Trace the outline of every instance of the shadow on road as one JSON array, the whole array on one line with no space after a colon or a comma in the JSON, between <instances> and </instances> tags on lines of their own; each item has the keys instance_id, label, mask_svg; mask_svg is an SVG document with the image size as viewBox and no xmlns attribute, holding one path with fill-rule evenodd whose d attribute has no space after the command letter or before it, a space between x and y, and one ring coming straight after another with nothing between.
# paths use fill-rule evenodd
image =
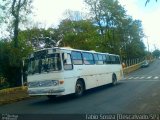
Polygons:
<instances>
[{"instance_id":1,"label":"shadow on road","mask_svg":"<svg viewBox=\"0 0 160 120\"><path fill-rule=\"evenodd\" d=\"M108 89L109 91L109 89L113 89L117 87L123 83L121 83L120 82L115 86L114 86L111 84L104 85L99 87L95 88L85 91L84 97L86 94L88 96L94 94L98 94L98 93Z\"/></svg>"},{"instance_id":2,"label":"shadow on road","mask_svg":"<svg viewBox=\"0 0 160 120\"><path fill-rule=\"evenodd\" d=\"M59 96L53 100L43 96L41 98L43 99L39 99L41 100L37 102L37 101L33 103L30 104L32 105L38 106L40 105L44 105L57 104L61 104L69 102L81 100L89 96L91 96L95 94L99 94L99 93L107 90L108 88L108 90L113 89L117 89L115 88L121 85L126 83L123 83L119 82L116 86L112 86L112 84L109 84L95 88L85 91L83 96L79 97L78 98L74 96L74 94L67 95L63 96Z\"/></svg>"}]
</instances>

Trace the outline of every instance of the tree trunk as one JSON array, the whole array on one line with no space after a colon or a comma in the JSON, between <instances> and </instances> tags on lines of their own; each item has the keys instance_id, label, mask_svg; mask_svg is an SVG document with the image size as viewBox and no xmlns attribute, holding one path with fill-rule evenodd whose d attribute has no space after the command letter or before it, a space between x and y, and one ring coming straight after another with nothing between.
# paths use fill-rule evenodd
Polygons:
<instances>
[{"instance_id":1,"label":"tree trunk","mask_svg":"<svg viewBox=\"0 0 160 120\"><path fill-rule=\"evenodd\" d=\"M15 19L14 33L14 47L17 48L18 48L19 44L18 46L18 32L19 18L17 16Z\"/></svg>"}]
</instances>

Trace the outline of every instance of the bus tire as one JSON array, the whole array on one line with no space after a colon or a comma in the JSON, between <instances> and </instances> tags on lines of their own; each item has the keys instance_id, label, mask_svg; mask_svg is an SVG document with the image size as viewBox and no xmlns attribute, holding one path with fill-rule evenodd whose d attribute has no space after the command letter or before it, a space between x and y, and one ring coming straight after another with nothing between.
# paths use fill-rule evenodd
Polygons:
<instances>
[{"instance_id":1,"label":"bus tire","mask_svg":"<svg viewBox=\"0 0 160 120\"><path fill-rule=\"evenodd\" d=\"M51 100L53 100L58 96L54 95L49 95L47 97Z\"/></svg>"},{"instance_id":2,"label":"bus tire","mask_svg":"<svg viewBox=\"0 0 160 120\"><path fill-rule=\"evenodd\" d=\"M117 78L115 74L113 74L112 77L112 84L113 86L117 85Z\"/></svg>"},{"instance_id":3,"label":"bus tire","mask_svg":"<svg viewBox=\"0 0 160 120\"><path fill-rule=\"evenodd\" d=\"M75 96L78 97L82 96L84 91L84 85L82 81L80 80L79 79L76 83L75 90Z\"/></svg>"}]
</instances>

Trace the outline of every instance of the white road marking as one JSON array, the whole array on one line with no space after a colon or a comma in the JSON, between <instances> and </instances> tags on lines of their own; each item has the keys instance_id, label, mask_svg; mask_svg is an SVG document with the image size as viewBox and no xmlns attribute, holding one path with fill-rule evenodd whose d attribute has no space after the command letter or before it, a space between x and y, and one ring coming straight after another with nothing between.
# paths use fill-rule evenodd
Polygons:
<instances>
[{"instance_id":1,"label":"white road marking","mask_svg":"<svg viewBox=\"0 0 160 120\"><path fill-rule=\"evenodd\" d=\"M135 80L142 79L140 80L147 79L148 80L152 78L152 79L156 80L160 78L160 76L138 76L140 77L136 76L132 76L134 77L129 77L125 79L132 80L132 79Z\"/></svg>"},{"instance_id":2,"label":"white road marking","mask_svg":"<svg viewBox=\"0 0 160 120\"><path fill-rule=\"evenodd\" d=\"M129 79L133 79L135 77L129 77L131 78L127 78Z\"/></svg>"},{"instance_id":3,"label":"white road marking","mask_svg":"<svg viewBox=\"0 0 160 120\"><path fill-rule=\"evenodd\" d=\"M153 76L149 76L149 77L146 78L149 79Z\"/></svg>"},{"instance_id":4,"label":"white road marking","mask_svg":"<svg viewBox=\"0 0 160 120\"><path fill-rule=\"evenodd\" d=\"M140 79L146 78L144 77L140 77Z\"/></svg>"},{"instance_id":5,"label":"white road marking","mask_svg":"<svg viewBox=\"0 0 160 120\"><path fill-rule=\"evenodd\" d=\"M160 77L156 76L155 75L154 79L158 79Z\"/></svg>"},{"instance_id":6,"label":"white road marking","mask_svg":"<svg viewBox=\"0 0 160 120\"><path fill-rule=\"evenodd\" d=\"M154 80L127 80L129 81L125 80L121 80L120 82L159 82L160 80L156 79L152 79Z\"/></svg>"}]
</instances>

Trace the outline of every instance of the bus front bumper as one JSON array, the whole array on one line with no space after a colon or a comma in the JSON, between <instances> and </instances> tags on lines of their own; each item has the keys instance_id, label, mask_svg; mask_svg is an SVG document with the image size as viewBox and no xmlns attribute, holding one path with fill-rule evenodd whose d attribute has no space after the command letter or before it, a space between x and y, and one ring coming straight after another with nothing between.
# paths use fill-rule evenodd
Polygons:
<instances>
[{"instance_id":1,"label":"bus front bumper","mask_svg":"<svg viewBox=\"0 0 160 120\"><path fill-rule=\"evenodd\" d=\"M66 90L63 88L28 88L28 91L29 95L60 95Z\"/></svg>"}]
</instances>

